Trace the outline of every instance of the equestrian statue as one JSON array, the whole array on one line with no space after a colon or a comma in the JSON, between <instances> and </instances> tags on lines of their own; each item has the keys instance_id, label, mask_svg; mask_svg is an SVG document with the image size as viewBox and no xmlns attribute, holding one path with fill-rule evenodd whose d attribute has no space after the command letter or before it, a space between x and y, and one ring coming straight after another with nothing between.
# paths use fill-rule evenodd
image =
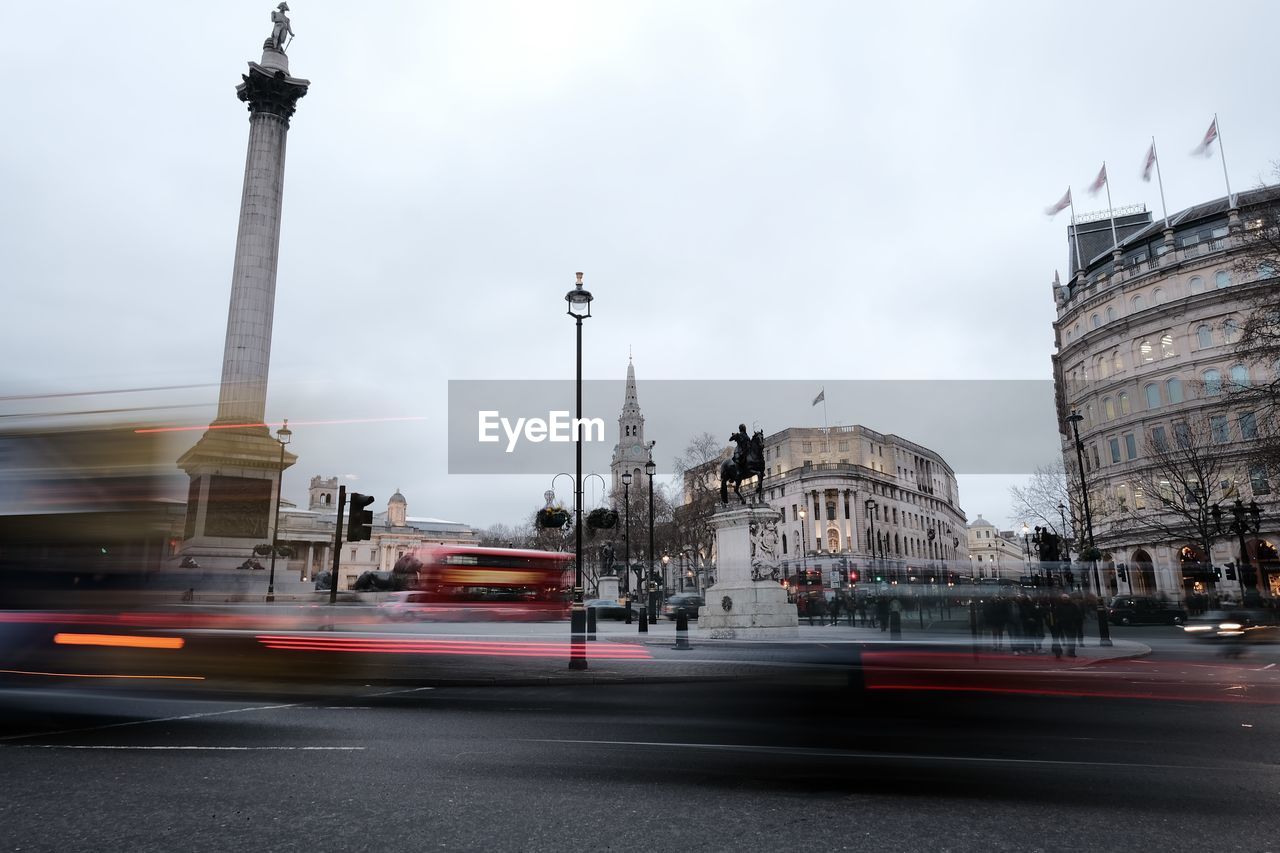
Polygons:
<instances>
[{"instance_id":1,"label":"equestrian statue","mask_svg":"<svg viewBox=\"0 0 1280 853\"><path fill-rule=\"evenodd\" d=\"M749 435L745 424L740 424L738 430L729 438L736 446L732 459L722 462L720 468L720 503L728 503L728 483L733 482L734 492L743 504L747 503L740 490L741 482L753 476L757 477L756 492L756 501L763 501L763 479L765 472L763 444L763 431L757 430L753 435Z\"/></svg>"}]
</instances>

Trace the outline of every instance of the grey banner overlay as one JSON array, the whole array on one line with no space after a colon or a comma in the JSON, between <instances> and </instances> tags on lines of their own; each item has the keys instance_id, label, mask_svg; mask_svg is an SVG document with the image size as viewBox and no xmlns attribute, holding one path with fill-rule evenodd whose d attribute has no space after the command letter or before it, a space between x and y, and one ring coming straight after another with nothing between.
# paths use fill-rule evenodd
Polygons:
<instances>
[{"instance_id":1,"label":"grey banner overlay","mask_svg":"<svg viewBox=\"0 0 1280 853\"><path fill-rule=\"evenodd\" d=\"M739 422L764 431L766 438L789 427L824 427L824 405L812 401L823 390L829 427L855 425L897 436L935 451L959 474L1022 475L1061 457L1052 382L1045 380L855 380L833 381L763 380L647 380L637 386L646 442L656 440L653 457L660 473L667 473L694 436L708 431L727 446ZM573 380L452 380L448 392L448 457L450 474L551 474L574 471L575 458L573 441L531 441L523 429L513 442L509 435L522 418L549 421L551 412L563 412L560 435L571 437L569 424L575 413L575 389ZM583 470L608 475L614 446L619 442L619 417L626 387L623 380L592 380L583 382L583 418L603 421L603 441L597 428L584 431ZM481 412L490 412L488 434L494 441L479 441Z\"/></svg>"}]
</instances>

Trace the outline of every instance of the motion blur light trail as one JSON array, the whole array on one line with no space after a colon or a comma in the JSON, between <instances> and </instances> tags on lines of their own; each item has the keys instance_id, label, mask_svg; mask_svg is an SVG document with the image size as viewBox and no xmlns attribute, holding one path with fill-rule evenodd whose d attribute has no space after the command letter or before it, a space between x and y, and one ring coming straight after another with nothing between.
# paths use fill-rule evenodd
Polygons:
<instances>
[{"instance_id":1,"label":"motion blur light trail","mask_svg":"<svg viewBox=\"0 0 1280 853\"><path fill-rule=\"evenodd\" d=\"M92 634L56 633L53 640L55 644L139 648L170 649L181 649L186 642L180 637L164 637Z\"/></svg>"},{"instance_id":2,"label":"motion blur light trail","mask_svg":"<svg viewBox=\"0 0 1280 853\"><path fill-rule=\"evenodd\" d=\"M286 650L442 655L474 655L500 657L513 657L560 658L571 652L572 644L567 642L532 643L453 640L408 640L369 638L335 638L306 635L259 635L255 638L266 648ZM633 660L651 660L648 650L637 646L608 644L593 647L588 657L594 659Z\"/></svg>"}]
</instances>

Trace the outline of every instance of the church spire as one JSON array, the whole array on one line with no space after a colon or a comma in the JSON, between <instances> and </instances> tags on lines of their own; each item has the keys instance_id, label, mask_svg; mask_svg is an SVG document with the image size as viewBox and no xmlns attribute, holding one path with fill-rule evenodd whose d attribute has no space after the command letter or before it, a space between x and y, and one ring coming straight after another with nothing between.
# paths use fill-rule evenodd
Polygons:
<instances>
[{"instance_id":1,"label":"church spire","mask_svg":"<svg viewBox=\"0 0 1280 853\"><path fill-rule=\"evenodd\" d=\"M623 472L631 472L638 482L639 474L648 458L648 449L644 437L644 419L639 406L634 364L629 354L623 406L618 421L619 427L618 442L615 446L611 467L614 489L618 491L622 489L620 477Z\"/></svg>"}]
</instances>

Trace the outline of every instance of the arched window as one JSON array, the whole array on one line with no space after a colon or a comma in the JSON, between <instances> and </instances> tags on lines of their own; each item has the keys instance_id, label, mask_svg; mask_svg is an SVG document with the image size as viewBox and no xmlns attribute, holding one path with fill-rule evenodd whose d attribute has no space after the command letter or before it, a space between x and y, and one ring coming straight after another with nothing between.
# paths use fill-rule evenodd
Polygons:
<instances>
[{"instance_id":1,"label":"arched window","mask_svg":"<svg viewBox=\"0 0 1280 853\"><path fill-rule=\"evenodd\" d=\"M1160 288L1156 288L1153 292L1153 299L1155 304L1158 305L1165 304L1166 298L1164 291Z\"/></svg>"},{"instance_id":2,"label":"arched window","mask_svg":"<svg viewBox=\"0 0 1280 853\"><path fill-rule=\"evenodd\" d=\"M1143 298L1141 294L1138 294L1131 298L1131 312L1137 312L1143 310L1145 306Z\"/></svg>"},{"instance_id":3,"label":"arched window","mask_svg":"<svg viewBox=\"0 0 1280 853\"><path fill-rule=\"evenodd\" d=\"M1091 317L1091 328L1099 328L1101 324L1101 320L1098 314L1093 314Z\"/></svg>"},{"instance_id":4,"label":"arched window","mask_svg":"<svg viewBox=\"0 0 1280 853\"><path fill-rule=\"evenodd\" d=\"M1274 265L1268 262L1264 261L1258 264L1257 269L1257 277L1260 279L1264 279L1274 277L1276 273L1276 269Z\"/></svg>"},{"instance_id":5,"label":"arched window","mask_svg":"<svg viewBox=\"0 0 1280 853\"><path fill-rule=\"evenodd\" d=\"M788 547L787 534L784 533L781 538L782 551L783 555L788 553Z\"/></svg>"},{"instance_id":6,"label":"arched window","mask_svg":"<svg viewBox=\"0 0 1280 853\"><path fill-rule=\"evenodd\" d=\"M1106 321L1109 323L1115 320L1115 311L1113 306L1107 306L1105 313Z\"/></svg>"},{"instance_id":7,"label":"arched window","mask_svg":"<svg viewBox=\"0 0 1280 853\"><path fill-rule=\"evenodd\" d=\"M1235 365L1230 370L1231 383L1234 388L1244 388L1249 386L1250 382L1249 374L1247 368L1243 365Z\"/></svg>"},{"instance_id":8,"label":"arched window","mask_svg":"<svg viewBox=\"0 0 1280 853\"><path fill-rule=\"evenodd\" d=\"M1230 272L1225 270L1220 270L1215 273L1215 281L1216 287L1220 289L1228 287L1232 283Z\"/></svg>"},{"instance_id":9,"label":"arched window","mask_svg":"<svg viewBox=\"0 0 1280 853\"><path fill-rule=\"evenodd\" d=\"M1174 404L1183 402L1183 392L1180 379L1176 377L1169 379L1166 383L1166 391L1169 402Z\"/></svg>"},{"instance_id":10,"label":"arched window","mask_svg":"<svg viewBox=\"0 0 1280 853\"><path fill-rule=\"evenodd\" d=\"M1108 375L1108 366L1106 358L1100 355L1096 360L1095 365L1095 373L1097 379L1105 379Z\"/></svg>"},{"instance_id":11,"label":"arched window","mask_svg":"<svg viewBox=\"0 0 1280 853\"><path fill-rule=\"evenodd\" d=\"M1216 396L1220 394L1222 390L1222 383L1220 371L1216 369L1211 369L1204 372L1202 375L1206 396Z\"/></svg>"},{"instance_id":12,"label":"arched window","mask_svg":"<svg viewBox=\"0 0 1280 853\"><path fill-rule=\"evenodd\" d=\"M1085 408L1085 421L1087 426L1094 424L1094 408L1092 404L1088 404Z\"/></svg>"},{"instance_id":13,"label":"arched window","mask_svg":"<svg viewBox=\"0 0 1280 853\"><path fill-rule=\"evenodd\" d=\"M1208 324L1204 324L1197 327L1196 331L1198 348L1203 349L1211 348L1213 344L1212 329Z\"/></svg>"},{"instance_id":14,"label":"arched window","mask_svg":"<svg viewBox=\"0 0 1280 853\"><path fill-rule=\"evenodd\" d=\"M1117 374L1123 371L1123 361L1118 349L1113 352L1113 373Z\"/></svg>"},{"instance_id":15,"label":"arched window","mask_svg":"<svg viewBox=\"0 0 1280 853\"><path fill-rule=\"evenodd\" d=\"M1241 330L1239 322L1233 318L1229 318L1223 322L1224 339L1226 343L1233 344L1237 342L1239 338Z\"/></svg>"},{"instance_id":16,"label":"arched window","mask_svg":"<svg viewBox=\"0 0 1280 853\"><path fill-rule=\"evenodd\" d=\"M1127 393L1121 392L1118 396L1118 404L1121 415L1127 415L1131 413L1130 402Z\"/></svg>"},{"instance_id":17,"label":"arched window","mask_svg":"<svg viewBox=\"0 0 1280 853\"><path fill-rule=\"evenodd\" d=\"M1156 383L1150 383L1144 386L1144 391L1146 402L1148 409L1156 409L1161 405L1161 401L1159 387Z\"/></svg>"},{"instance_id":18,"label":"arched window","mask_svg":"<svg viewBox=\"0 0 1280 853\"><path fill-rule=\"evenodd\" d=\"M1071 330L1067 329L1065 333L1065 338L1068 342L1072 339L1072 335Z\"/></svg>"},{"instance_id":19,"label":"arched window","mask_svg":"<svg viewBox=\"0 0 1280 853\"><path fill-rule=\"evenodd\" d=\"M1190 294L1198 294L1204 291L1204 286L1203 281L1199 276L1195 276L1190 279L1189 284Z\"/></svg>"},{"instance_id":20,"label":"arched window","mask_svg":"<svg viewBox=\"0 0 1280 853\"><path fill-rule=\"evenodd\" d=\"M1154 348L1150 340L1143 339L1139 344L1139 362L1143 364L1152 363L1155 359Z\"/></svg>"},{"instance_id":21,"label":"arched window","mask_svg":"<svg viewBox=\"0 0 1280 853\"><path fill-rule=\"evenodd\" d=\"M1167 358L1174 357L1176 354L1174 347L1174 340L1171 333L1167 332L1160 337L1161 355L1162 358Z\"/></svg>"},{"instance_id":22,"label":"arched window","mask_svg":"<svg viewBox=\"0 0 1280 853\"><path fill-rule=\"evenodd\" d=\"M1112 398L1108 397L1103 400L1104 416L1107 421L1113 420L1116 416L1114 404Z\"/></svg>"}]
</instances>

